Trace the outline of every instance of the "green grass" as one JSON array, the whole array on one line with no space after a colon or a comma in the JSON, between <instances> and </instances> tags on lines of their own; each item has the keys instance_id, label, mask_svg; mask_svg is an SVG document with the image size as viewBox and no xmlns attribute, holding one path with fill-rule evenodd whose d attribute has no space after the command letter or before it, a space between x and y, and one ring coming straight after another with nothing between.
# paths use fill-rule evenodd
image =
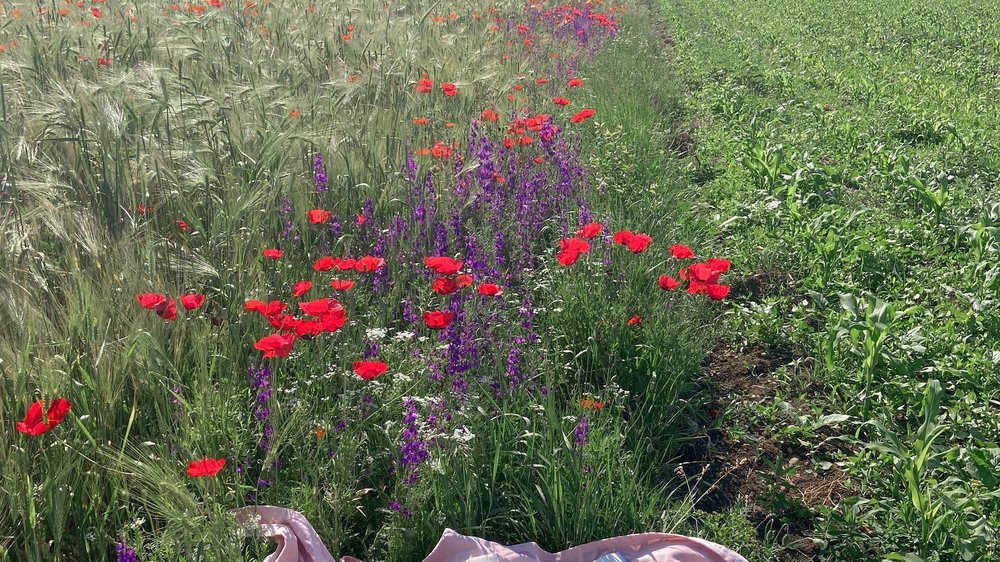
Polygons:
<instances>
[{"instance_id":1,"label":"green grass","mask_svg":"<svg viewBox=\"0 0 1000 562\"><path fill-rule=\"evenodd\" d=\"M690 193L710 208L712 235L758 283L729 315L733 348L777 348L800 359L774 376L778 405L737 401L726 420L737 434L762 435L807 462L797 472L822 474L832 468L846 479L851 494L825 506L811 504L813 535L828 545L807 555L827 560L964 560L997 557L994 535L1000 510L994 487L998 473L997 361L1000 333L995 304L1000 293L997 189L1000 124L997 120L997 6L991 2L788 2L660 2L673 43L672 58L686 85L687 113L695 143L688 176L700 186ZM780 487L770 506L788 526L799 516ZM810 430L818 416L844 415L833 430Z\"/></svg>"}]
</instances>

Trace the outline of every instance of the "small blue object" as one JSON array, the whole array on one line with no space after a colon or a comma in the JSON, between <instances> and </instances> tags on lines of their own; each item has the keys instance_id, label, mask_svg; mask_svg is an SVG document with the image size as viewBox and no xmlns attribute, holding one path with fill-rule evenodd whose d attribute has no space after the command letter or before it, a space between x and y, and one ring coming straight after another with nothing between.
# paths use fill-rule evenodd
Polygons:
<instances>
[{"instance_id":1,"label":"small blue object","mask_svg":"<svg viewBox=\"0 0 1000 562\"><path fill-rule=\"evenodd\" d=\"M628 562L624 556L619 552L615 552L613 553L606 554L593 561L596 562Z\"/></svg>"}]
</instances>

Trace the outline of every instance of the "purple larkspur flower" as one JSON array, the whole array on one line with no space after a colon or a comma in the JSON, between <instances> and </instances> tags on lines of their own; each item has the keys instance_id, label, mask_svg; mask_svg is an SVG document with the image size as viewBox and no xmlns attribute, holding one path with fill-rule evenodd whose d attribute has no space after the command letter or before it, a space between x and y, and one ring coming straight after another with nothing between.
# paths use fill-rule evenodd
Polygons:
<instances>
[{"instance_id":1,"label":"purple larkspur flower","mask_svg":"<svg viewBox=\"0 0 1000 562\"><path fill-rule=\"evenodd\" d=\"M334 213L332 213L329 222L329 231L334 238L340 238L342 235L342 229L339 217Z\"/></svg>"},{"instance_id":2,"label":"purple larkspur flower","mask_svg":"<svg viewBox=\"0 0 1000 562\"><path fill-rule=\"evenodd\" d=\"M273 396L273 389L271 385L271 370L266 363L259 368L251 364L248 370L247 376L251 381L250 385L255 394L253 416L261 432L261 436L258 445L261 450L265 452L270 449L273 432L273 427L270 419L271 413L270 403Z\"/></svg>"},{"instance_id":3,"label":"purple larkspur flower","mask_svg":"<svg viewBox=\"0 0 1000 562\"><path fill-rule=\"evenodd\" d=\"M406 411L403 423L404 427L401 438L400 464L405 475L404 482L408 484L414 483L419 477L419 467L429 455L427 444L421 437L420 432L418 408L415 401L411 399L405 399L404 404Z\"/></svg>"},{"instance_id":4,"label":"purple larkspur flower","mask_svg":"<svg viewBox=\"0 0 1000 562\"><path fill-rule=\"evenodd\" d=\"M286 239L290 237L294 229L293 222L291 216L293 211L291 201L287 195L283 197L280 210L283 220L283 229L281 235L282 238Z\"/></svg>"},{"instance_id":5,"label":"purple larkspur flower","mask_svg":"<svg viewBox=\"0 0 1000 562\"><path fill-rule=\"evenodd\" d=\"M317 153L315 157L313 167L316 190L317 192L321 193L326 191L328 187L328 178L327 176L323 158L321 154Z\"/></svg>"},{"instance_id":6,"label":"purple larkspur flower","mask_svg":"<svg viewBox=\"0 0 1000 562\"><path fill-rule=\"evenodd\" d=\"M435 252L433 255L442 256L448 255L448 230L446 225L439 221L435 221L432 230L432 241Z\"/></svg>"},{"instance_id":7,"label":"purple larkspur flower","mask_svg":"<svg viewBox=\"0 0 1000 562\"><path fill-rule=\"evenodd\" d=\"M527 339L523 336L517 336L507 356L507 364L505 374L509 388L513 390L520 386L521 380L520 366L521 360L521 347L527 343Z\"/></svg>"},{"instance_id":8,"label":"purple larkspur flower","mask_svg":"<svg viewBox=\"0 0 1000 562\"><path fill-rule=\"evenodd\" d=\"M124 543L118 542L116 548L116 562L139 562L137 554L135 551Z\"/></svg>"},{"instance_id":9,"label":"purple larkspur flower","mask_svg":"<svg viewBox=\"0 0 1000 562\"><path fill-rule=\"evenodd\" d=\"M580 418L580 419L576 427L573 432L575 447L579 449L585 446L589 441L589 424L586 414Z\"/></svg>"}]
</instances>

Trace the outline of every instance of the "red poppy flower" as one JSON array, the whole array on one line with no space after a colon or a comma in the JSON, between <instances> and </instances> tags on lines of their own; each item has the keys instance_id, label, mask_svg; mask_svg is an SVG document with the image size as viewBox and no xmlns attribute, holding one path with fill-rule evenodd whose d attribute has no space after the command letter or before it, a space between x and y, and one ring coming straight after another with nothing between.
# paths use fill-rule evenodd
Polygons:
<instances>
[{"instance_id":1,"label":"red poppy flower","mask_svg":"<svg viewBox=\"0 0 1000 562\"><path fill-rule=\"evenodd\" d=\"M202 294L187 294L180 297L181 303L186 310L194 310L202 306L205 300L205 296Z\"/></svg>"},{"instance_id":2,"label":"red poppy flower","mask_svg":"<svg viewBox=\"0 0 1000 562\"><path fill-rule=\"evenodd\" d=\"M187 468L187 475L193 478L202 477L213 477L217 475L226 464L226 459L213 459L208 457L204 457L200 460L191 461Z\"/></svg>"},{"instance_id":3,"label":"red poppy flower","mask_svg":"<svg viewBox=\"0 0 1000 562\"><path fill-rule=\"evenodd\" d=\"M356 261L354 269L359 272L368 272L377 270L381 268L385 265L385 261L382 257L365 256Z\"/></svg>"},{"instance_id":4,"label":"red poppy flower","mask_svg":"<svg viewBox=\"0 0 1000 562\"><path fill-rule=\"evenodd\" d=\"M719 273L715 271L706 263L693 263L688 269L689 275L693 281L704 283L712 284L717 282L719 277Z\"/></svg>"},{"instance_id":5,"label":"red poppy flower","mask_svg":"<svg viewBox=\"0 0 1000 562\"><path fill-rule=\"evenodd\" d=\"M592 117L596 114L595 109L587 108L579 112L572 117L571 116L571 121L575 123L580 123Z\"/></svg>"},{"instance_id":6,"label":"red poppy flower","mask_svg":"<svg viewBox=\"0 0 1000 562\"><path fill-rule=\"evenodd\" d=\"M323 330L322 322L309 320L299 320L294 327L294 332L297 337L308 339L319 335Z\"/></svg>"},{"instance_id":7,"label":"red poppy flower","mask_svg":"<svg viewBox=\"0 0 1000 562\"><path fill-rule=\"evenodd\" d=\"M41 435L59 424L72 407L70 402L62 398L59 398L52 401L44 417L43 414L43 401L37 401L30 406L23 421L17 423L17 429L22 433L34 436Z\"/></svg>"},{"instance_id":8,"label":"red poppy flower","mask_svg":"<svg viewBox=\"0 0 1000 562\"><path fill-rule=\"evenodd\" d=\"M695 280L691 280L688 289L688 293L693 295L705 293L707 292L708 285L704 283Z\"/></svg>"},{"instance_id":9,"label":"red poppy flower","mask_svg":"<svg viewBox=\"0 0 1000 562\"><path fill-rule=\"evenodd\" d=\"M346 312L339 304L336 309L329 313L320 317L320 321L323 331L330 333L334 332L340 329L347 321Z\"/></svg>"},{"instance_id":10,"label":"red poppy flower","mask_svg":"<svg viewBox=\"0 0 1000 562\"><path fill-rule=\"evenodd\" d=\"M569 79L568 86L571 88L582 86L584 82L583 81L582 79L575 78L570 80Z\"/></svg>"},{"instance_id":11,"label":"red poppy flower","mask_svg":"<svg viewBox=\"0 0 1000 562\"><path fill-rule=\"evenodd\" d=\"M152 213L152 208L146 207L143 203L139 203L138 208L138 213L144 215Z\"/></svg>"},{"instance_id":12,"label":"red poppy flower","mask_svg":"<svg viewBox=\"0 0 1000 562\"><path fill-rule=\"evenodd\" d=\"M461 268L464 262L448 257L431 256L424 258L425 265L429 268L442 275L451 275L457 273Z\"/></svg>"},{"instance_id":13,"label":"red poppy flower","mask_svg":"<svg viewBox=\"0 0 1000 562\"><path fill-rule=\"evenodd\" d=\"M627 245L635 236L633 232L629 230L623 230L615 233L613 237L613 243L621 245Z\"/></svg>"},{"instance_id":14,"label":"red poppy flower","mask_svg":"<svg viewBox=\"0 0 1000 562\"><path fill-rule=\"evenodd\" d=\"M310 223L316 225L325 223L330 217L332 213L328 210L318 209L313 209L308 212L308 219Z\"/></svg>"},{"instance_id":15,"label":"red poppy flower","mask_svg":"<svg viewBox=\"0 0 1000 562\"><path fill-rule=\"evenodd\" d=\"M340 258L336 258L336 266L338 270L343 271L347 271L355 269L358 262L358 260L351 258L342 259Z\"/></svg>"},{"instance_id":16,"label":"red poppy flower","mask_svg":"<svg viewBox=\"0 0 1000 562\"><path fill-rule=\"evenodd\" d=\"M444 82L441 86L442 91L449 97L453 97L457 95L458 90L455 84L448 82Z\"/></svg>"},{"instance_id":17,"label":"red poppy flower","mask_svg":"<svg viewBox=\"0 0 1000 562\"><path fill-rule=\"evenodd\" d=\"M671 247L671 251L674 258L679 259L690 259L695 258L695 253L688 246L680 244L676 244Z\"/></svg>"},{"instance_id":18,"label":"red poppy flower","mask_svg":"<svg viewBox=\"0 0 1000 562\"><path fill-rule=\"evenodd\" d=\"M626 244L629 249L634 253L640 253L644 252L652 241L651 237L645 234L635 234Z\"/></svg>"},{"instance_id":19,"label":"red poppy flower","mask_svg":"<svg viewBox=\"0 0 1000 562\"><path fill-rule=\"evenodd\" d=\"M431 92L434 84L433 80L426 78L420 80L417 86L416 91L418 93L427 93Z\"/></svg>"},{"instance_id":20,"label":"red poppy flower","mask_svg":"<svg viewBox=\"0 0 1000 562\"><path fill-rule=\"evenodd\" d=\"M98 7L91 7L90 11L91 11L92 16L95 18L102 18L104 14L101 11Z\"/></svg>"},{"instance_id":21,"label":"red poppy flower","mask_svg":"<svg viewBox=\"0 0 1000 562\"><path fill-rule=\"evenodd\" d=\"M560 241L560 252L570 252L574 251L580 253L588 253L591 249L589 243L579 238L567 238Z\"/></svg>"},{"instance_id":22,"label":"red poppy flower","mask_svg":"<svg viewBox=\"0 0 1000 562\"><path fill-rule=\"evenodd\" d=\"M565 266L569 266L574 264L579 259L580 253L577 251L571 250L566 251L561 251L557 253L557 260L561 265Z\"/></svg>"},{"instance_id":23,"label":"red poppy flower","mask_svg":"<svg viewBox=\"0 0 1000 562\"><path fill-rule=\"evenodd\" d=\"M286 357L292 352L295 338L295 334L271 334L260 339L254 344L254 348L264 352L263 358Z\"/></svg>"},{"instance_id":24,"label":"red poppy flower","mask_svg":"<svg viewBox=\"0 0 1000 562\"><path fill-rule=\"evenodd\" d=\"M146 309L153 309L158 305L166 300L166 295L154 293L145 293L143 294L136 294L136 298L140 305L142 307Z\"/></svg>"},{"instance_id":25,"label":"red poppy flower","mask_svg":"<svg viewBox=\"0 0 1000 562\"><path fill-rule=\"evenodd\" d=\"M437 158L446 158L450 156L453 150L448 145L441 141L436 141L435 144L431 150L432 155Z\"/></svg>"},{"instance_id":26,"label":"red poppy flower","mask_svg":"<svg viewBox=\"0 0 1000 562\"><path fill-rule=\"evenodd\" d=\"M502 289L499 285L488 283L484 283L479 286L479 294L486 296L497 296L502 293Z\"/></svg>"},{"instance_id":27,"label":"red poppy flower","mask_svg":"<svg viewBox=\"0 0 1000 562\"><path fill-rule=\"evenodd\" d=\"M497 122L499 119L499 114L492 109L488 108L482 112L481 116L482 120L492 122Z\"/></svg>"},{"instance_id":28,"label":"red poppy flower","mask_svg":"<svg viewBox=\"0 0 1000 562\"><path fill-rule=\"evenodd\" d=\"M672 277L665 275L661 275L658 281L659 287L664 290L672 291L679 287L680 282Z\"/></svg>"},{"instance_id":29,"label":"red poppy flower","mask_svg":"<svg viewBox=\"0 0 1000 562\"><path fill-rule=\"evenodd\" d=\"M536 78L535 83L538 85L543 85L547 83L549 81L545 78L541 77L540 78Z\"/></svg>"},{"instance_id":30,"label":"red poppy flower","mask_svg":"<svg viewBox=\"0 0 1000 562\"><path fill-rule=\"evenodd\" d=\"M340 258L334 258L329 256L325 256L316 260L313 265L313 269L316 271L328 271L332 269L336 265L340 264Z\"/></svg>"},{"instance_id":31,"label":"red poppy flower","mask_svg":"<svg viewBox=\"0 0 1000 562\"><path fill-rule=\"evenodd\" d=\"M291 331L296 329L301 324L302 320L290 314L277 314L275 315L267 316L266 318L269 324L275 329L281 331Z\"/></svg>"},{"instance_id":32,"label":"red poppy flower","mask_svg":"<svg viewBox=\"0 0 1000 562\"><path fill-rule=\"evenodd\" d=\"M426 117L418 117L420 118L415 118L413 122L416 125L427 125L428 123L428 118Z\"/></svg>"},{"instance_id":33,"label":"red poppy flower","mask_svg":"<svg viewBox=\"0 0 1000 562\"><path fill-rule=\"evenodd\" d=\"M295 283L292 293L295 298L301 297L302 296L312 289L312 282L308 281L302 281Z\"/></svg>"},{"instance_id":34,"label":"red poppy flower","mask_svg":"<svg viewBox=\"0 0 1000 562\"><path fill-rule=\"evenodd\" d=\"M712 300L719 301L725 299L729 293L731 288L729 286L717 284L707 284L706 288L706 292Z\"/></svg>"},{"instance_id":35,"label":"red poppy flower","mask_svg":"<svg viewBox=\"0 0 1000 562\"><path fill-rule=\"evenodd\" d=\"M280 301L275 300L268 303L258 300L249 300L245 302L245 309L249 312L258 312L265 316L272 316L280 314L285 310L286 304Z\"/></svg>"},{"instance_id":36,"label":"red poppy flower","mask_svg":"<svg viewBox=\"0 0 1000 562\"><path fill-rule=\"evenodd\" d=\"M631 326L640 325L643 319L640 315L635 315L628 320L627 324Z\"/></svg>"},{"instance_id":37,"label":"red poppy flower","mask_svg":"<svg viewBox=\"0 0 1000 562\"><path fill-rule=\"evenodd\" d=\"M707 261L707 265L714 271L721 274L728 272L731 266L731 261L727 259L709 258Z\"/></svg>"},{"instance_id":38,"label":"red poppy flower","mask_svg":"<svg viewBox=\"0 0 1000 562\"><path fill-rule=\"evenodd\" d=\"M442 295L447 295L456 292L459 288L455 281L446 277L439 277L433 282L432 289L435 292Z\"/></svg>"},{"instance_id":39,"label":"red poppy flower","mask_svg":"<svg viewBox=\"0 0 1000 562\"><path fill-rule=\"evenodd\" d=\"M321 316L327 314L335 307L336 301L330 298L322 298L311 301L302 302L298 303L299 308L306 314L313 316Z\"/></svg>"},{"instance_id":40,"label":"red poppy flower","mask_svg":"<svg viewBox=\"0 0 1000 562\"><path fill-rule=\"evenodd\" d=\"M429 311L422 314L424 321L428 328L435 330L441 330L447 327L452 321L454 317L454 313L449 311Z\"/></svg>"},{"instance_id":41,"label":"red poppy flower","mask_svg":"<svg viewBox=\"0 0 1000 562\"><path fill-rule=\"evenodd\" d=\"M264 257L276 260L283 258L283 250L277 249L266 249L262 252Z\"/></svg>"},{"instance_id":42,"label":"red poppy flower","mask_svg":"<svg viewBox=\"0 0 1000 562\"><path fill-rule=\"evenodd\" d=\"M592 223L585 225L578 231L578 235L582 237L587 239L591 239L596 237L602 233L603 229L603 225L596 223Z\"/></svg>"},{"instance_id":43,"label":"red poppy flower","mask_svg":"<svg viewBox=\"0 0 1000 562\"><path fill-rule=\"evenodd\" d=\"M330 284L332 289L336 291L341 291L345 292L350 290L355 284L355 281L338 279L333 279Z\"/></svg>"},{"instance_id":44,"label":"red poppy flower","mask_svg":"<svg viewBox=\"0 0 1000 562\"><path fill-rule=\"evenodd\" d=\"M185 221L181 220L176 220L175 223L183 232L187 232L188 230L188 225Z\"/></svg>"},{"instance_id":45,"label":"red poppy flower","mask_svg":"<svg viewBox=\"0 0 1000 562\"><path fill-rule=\"evenodd\" d=\"M158 315L165 320L171 321L176 320L177 314L176 305L174 299L168 299L156 305L154 309L157 315Z\"/></svg>"},{"instance_id":46,"label":"red poppy flower","mask_svg":"<svg viewBox=\"0 0 1000 562\"><path fill-rule=\"evenodd\" d=\"M356 217L356 222L359 226L363 226L367 221L367 217L362 213L363 214L358 214Z\"/></svg>"},{"instance_id":47,"label":"red poppy flower","mask_svg":"<svg viewBox=\"0 0 1000 562\"><path fill-rule=\"evenodd\" d=\"M569 100L565 98L561 97L555 97L557 98L553 98L553 103L560 106L567 106L573 103Z\"/></svg>"},{"instance_id":48,"label":"red poppy flower","mask_svg":"<svg viewBox=\"0 0 1000 562\"><path fill-rule=\"evenodd\" d=\"M455 281L458 288L463 288L472 284L473 280L471 276L467 274L461 274L455 277Z\"/></svg>"},{"instance_id":49,"label":"red poppy flower","mask_svg":"<svg viewBox=\"0 0 1000 562\"><path fill-rule=\"evenodd\" d=\"M353 371L363 379L367 381L373 380L386 372L388 367L386 363L378 361L357 361L352 364Z\"/></svg>"}]
</instances>

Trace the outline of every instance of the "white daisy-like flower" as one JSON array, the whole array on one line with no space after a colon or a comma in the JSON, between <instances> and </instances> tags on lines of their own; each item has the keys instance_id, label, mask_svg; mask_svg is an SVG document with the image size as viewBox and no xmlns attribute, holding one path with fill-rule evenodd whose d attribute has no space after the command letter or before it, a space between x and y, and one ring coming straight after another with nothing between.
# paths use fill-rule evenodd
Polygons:
<instances>
[{"instance_id":1,"label":"white daisy-like flower","mask_svg":"<svg viewBox=\"0 0 1000 562\"><path fill-rule=\"evenodd\" d=\"M395 334L394 334L392 339L396 341L408 341L413 339L417 335L413 332L407 331L401 331Z\"/></svg>"},{"instance_id":2,"label":"white daisy-like flower","mask_svg":"<svg viewBox=\"0 0 1000 562\"><path fill-rule=\"evenodd\" d=\"M384 328L370 328L366 330L366 336L368 339L379 340L384 339L387 334L387 330Z\"/></svg>"}]
</instances>

